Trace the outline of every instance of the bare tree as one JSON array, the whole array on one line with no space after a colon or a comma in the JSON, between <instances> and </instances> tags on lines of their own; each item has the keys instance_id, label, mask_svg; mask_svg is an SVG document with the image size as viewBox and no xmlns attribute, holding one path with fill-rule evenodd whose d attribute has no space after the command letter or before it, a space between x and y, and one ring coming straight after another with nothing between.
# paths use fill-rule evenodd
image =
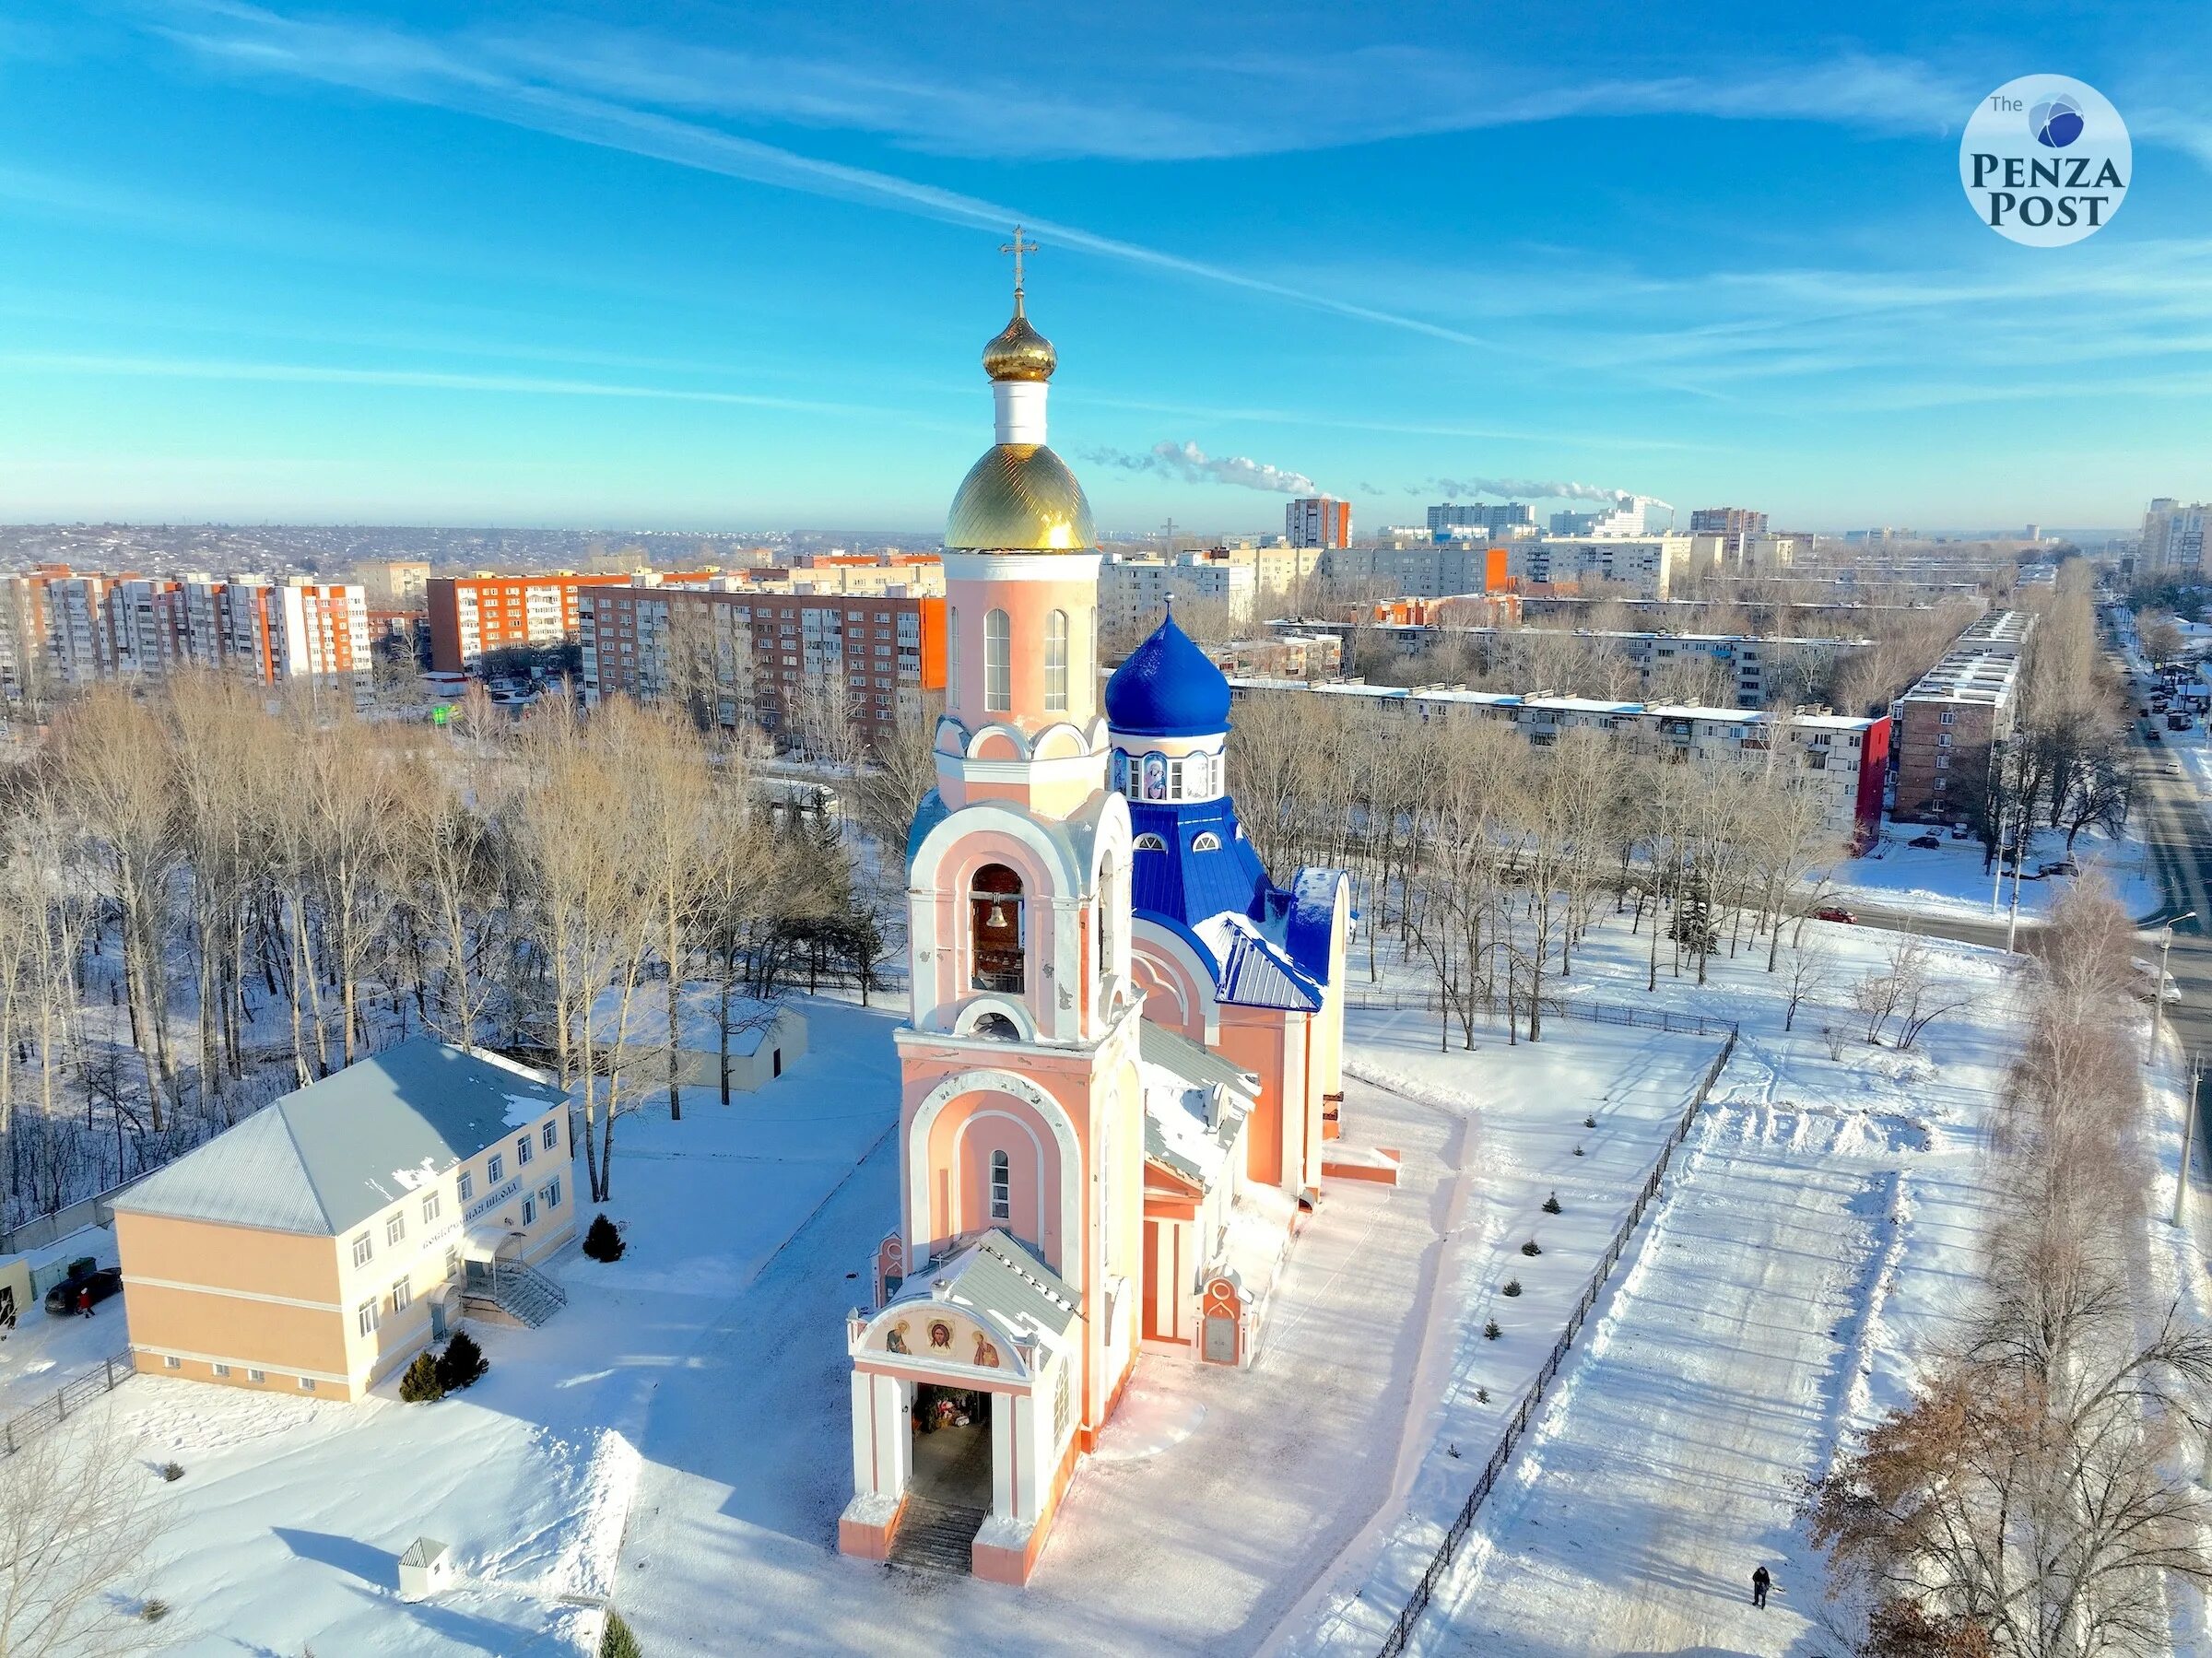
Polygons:
<instances>
[{"instance_id":1,"label":"bare tree","mask_svg":"<svg viewBox=\"0 0 2212 1658\"><path fill-rule=\"evenodd\" d=\"M161 1517L153 1472L130 1453L104 1415L75 1428L24 1435L15 1454L0 1464L0 1651L15 1658L94 1658L148 1650L156 1644L151 1624L117 1607L111 1599L116 1585L143 1569Z\"/></svg>"}]
</instances>

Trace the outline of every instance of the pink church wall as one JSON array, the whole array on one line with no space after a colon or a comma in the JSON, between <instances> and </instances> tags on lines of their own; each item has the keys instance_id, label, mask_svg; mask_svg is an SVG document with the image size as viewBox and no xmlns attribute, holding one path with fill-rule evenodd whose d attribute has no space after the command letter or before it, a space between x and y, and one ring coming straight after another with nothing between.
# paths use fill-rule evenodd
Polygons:
<instances>
[{"instance_id":1,"label":"pink church wall","mask_svg":"<svg viewBox=\"0 0 2212 1658\"><path fill-rule=\"evenodd\" d=\"M949 712L971 732L996 722L1014 725L1032 733L1065 720L1083 726L1096 714L1097 674L1093 650L1097 600L1095 556L1076 556L1083 574L1067 580L1033 579L990 582L948 581L947 606L958 615L959 683L948 688ZM1006 610L1009 618L1010 710L993 711L985 709L985 617L993 607ZM1066 612L1069 625L1068 710L1045 711L1044 646L1048 617L1054 608Z\"/></svg>"}]
</instances>

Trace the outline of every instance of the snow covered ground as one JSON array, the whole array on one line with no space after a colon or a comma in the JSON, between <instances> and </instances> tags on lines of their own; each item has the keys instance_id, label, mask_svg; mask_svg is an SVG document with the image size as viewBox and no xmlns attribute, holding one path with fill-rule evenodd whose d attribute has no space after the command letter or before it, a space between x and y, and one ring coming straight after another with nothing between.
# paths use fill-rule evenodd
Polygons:
<instances>
[{"instance_id":1,"label":"snow covered ground","mask_svg":"<svg viewBox=\"0 0 2212 1658\"><path fill-rule=\"evenodd\" d=\"M540 1331L481 1330L494 1369L471 1393L434 1406L321 1405L143 1378L112 1395L130 1455L186 1467L139 1593L170 1601L170 1651L388 1653L587 1650L610 1593L652 1652L1372 1652L1713 1054L1721 1039L1555 1018L1539 1044L1509 1044L1500 1027L1439 1052L1436 1016L1417 1008L1356 1010L1348 1029L1347 1137L1406 1152L1403 1186L1335 1185L1293 1252L1253 1367L1234 1372L1151 1357L1071 1492L1028 1589L915 1577L834 1553L835 1519L850 1490L843 1311L863 1296L866 1254L897 1215L893 1016L818 1002L810 1053L778 1088L727 1108L695 1094L681 1124L648 1113L618 1125L614 1202L632 1248L622 1263L556 1262L572 1303ZM2002 957L1936 944L1986 995L1910 1055L1852 1041L1837 1062L1818 1030L1848 1022L1849 979L1880 965L1888 938L1812 923L1837 971L1786 1038L1763 947L1713 961L1709 987L1670 973L1646 996L1644 940L1610 917L1583 942L1570 993L1741 1018L1746 1037L1693 1140L1675 1205L1656 1215L1578 1351L1533 1455L1517 1462L1481 1526L1473 1569L1423 1625L1431 1650L1589 1651L1606 1644L1559 1633L1594 1626L1653 1644L1718 1621L1754 1551L1769 1551L1786 1592L1766 1629L1780 1631L1814 1581L1786 1545L1794 1479L1818 1464L1840 1429L1893 1396L1919 1337L1941 1320L1973 1232L1979 1105L2005 1058L2010 1009ZM467 1584L430 1607L394 1596L395 1556L421 1533L454 1544Z\"/></svg>"},{"instance_id":2,"label":"snow covered ground","mask_svg":"<svg viewBox=\"0 0 2212 1658\"><path fill-rule=\"evenodd\" d=\"M0 1334L0 1420L48 1403L57 1388L93 1369L127 1346L121 1300L113 1299L99 1303L91 1319L47 1314L40 1299L18 1310L17 1326ZM100 1265L112 1266L117 1259L112 1231L103 1228L86 1228L43 1249L27 1252L35 1270L86 1255L94 1256Z\"/></svg>"},{"instance_id":3,"label":"snow covered ground","mask_svg":"<svg viewBox=\"0 0 2212 1658\"><path fill-rule=\"evenodd\" d=\"M168 1601L164 1652L380 1654L592 1651L641 1465L638 1453L658 1390L696 1360L693 1351L769 1261L893 1126L897 1109L889 1016L825 1002L806 1005L815 1045L776 1088L722 1108L712 1090L693 1091L680 1123L653 1110L619 1122L611 1216L627 1222L628 1256L606 1266L570 1252L551 1264L571 1297L568 1307L537 1331L475 1324L492 1370L474 1389L434 1405L403 1405L390 1386L358 1405L253 1393L148 1376L109 1394L107 1413L124 1452L152 1467L173 1458L186 1473L163 1493L170 1512L146 1573L129 1591ZM411 1606L395 1599L397 1555L422 1534L453 1545L465 1587L432 1605ZM100 1432L99 1413L72 1422L80 1436ZM122 1319L94 1320L120 1345Z\"/></svg>"},{"instance_id":4,"label":"snow covered ground","mask_svg":"<svg viewBox=\"0 0 2212 1658\"><path fill-rule=\"evenodd\" d=\"M2008 911L2012 897L2009 875L2003 888L2003 909L1992 911L1992 877L1978 840L1952 840L1947 831L1900 824L1888 827L1879 848L1861 858L1841 860L1829 873L1829 888L1837 903L1894 906L1967 919L1984 918ZM2162 899L2147 847L2136 832L2112 841L2093 830L2083 830L2073 852L2084 874L2100 873L2130 914L2139 916L2157 909ZM2065 832L2045 828L2037 830L2028 860L2029 877L2019 886L2022 915L2042 913L2073 883L2066 877L2033 878L2036 868L2066 856ZM1930 831L1940 836L1942 845L1934 849L1914 848L1908 841Z\"/></svg>"},{"instance_id":5,"label":"snow covered ground","mask_svg":"<svg viewBox=\"0 0 2212 1658\"><path fill-rule=\"evenodd\" d=\"M1819 1572L1794 1524L1803 1482L1825 1470L1841 1436L1900 1401L1916 1366L1960 1310L1976 1276L1976 1243L1990 1198L1982 1156L1987 1111L2010 1054L2017 1021L2009 970L2000 955L1940 945L1947 968L1985 987L1972 1016L1936 1027L1911 1054L1849 1042L1836 1062L1806 1021L1784 1036L1764 977L1730 969L1724 995L1746 1034L1659 1206L1562 1375L1537 1432L1511 1464L1417 1636L1418 1652L1504 1653L1803 1651L1820 1612ZM1406 1546L1387 1552L1330 1649L1371 1650L1448 1515L1432 1511L1401 1527ZM1762 1562L1775 1574L1779 1593L1763 1616L1748 1608L1749 1571ZM1875 940L1837 928L1839 947L1874 958Z\"/></svg>"}]
</instances>

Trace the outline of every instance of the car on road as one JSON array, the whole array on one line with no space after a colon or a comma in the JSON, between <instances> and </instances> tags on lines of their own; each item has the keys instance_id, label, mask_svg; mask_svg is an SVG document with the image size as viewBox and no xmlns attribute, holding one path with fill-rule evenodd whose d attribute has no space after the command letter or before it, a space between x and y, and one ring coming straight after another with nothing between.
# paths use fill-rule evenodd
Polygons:
<instances>
[{"instance_id":1,"label":"car on road","mask_svg":"<svg viewBox=\"0 0 2212 1658\"><path fill-rule=\"evenodd\" d=\"M1830 905L1818 908L1814 912L1815 918L1821 921L1855 925L1857 918L1853 912L1841 906Z\"/></svg>"},{"instance_id":2,"label":"car on road","mask_svg":"<svg viewBox=\"0 0 2212 1658\"><path fill-rule=\"evenodd\" d=\"M2162 769L2164 775L2177 777L2183 775L2183 768L2178 762L2167 761Z\"/></svg>"},{"instance_id":3,"label":"car on road","mask_svg":"<svg viewBox=\"0 0 2212 1658\"><path fill-rule=\"evenodd\" d=\"M58 1315L76 1312L81 1292L88 1291L92 1302L96 1304L122 1292L123 1276L119 1266L95 1267L74 1273L50 1288L44 1299L45 1311Z\"/></svg>"},{"instance_id":4,"label":"car on road","mask_svg":"<svg viewBox=\"0 0 2212 1658\"><path fill-rule=\"evenodd\" d=\"M2148 961L2140 958L2131 958L2131 966L2135 973L2135 994L2137 999L2146 1002L2152 1000L2151 986L2154 979L2162 980L2157 1000L2171 1004L2181 1000L2180 988L2171 971L2161 973Z\"/></svg>"},{"instance_id":5,"label":"car on road","mask_svg":"<svg viewBox=\"0 0 2212 1658\"><path fill-rule=\"evenodd\" d=\"M2044 876L2079 876L2079 866L2075 859L2069 857L2042 864L2038 872Z\"/></svg>"},{"instance_id":6,"label":"car on road","mask_svg":"<svg viewBox=\"0 0 2212 1658\"><path fill-rule=\"evenodd\" d=\"M1912 848L1926 850L1939 849L1942 844L1941 839L1931 832L1912 838L1907 844Z\"/></svg>"},{"instance_id":7,"label":"car on road","mask_svg":"<svg viewBox=\"0 0 2212 1658\"><path fill-rule=\"evenodd\" d=\"M2154 727L2146 727L2144 734L2147 741L2156 743L2161 740L2160 733Z\"/></svg>"}]
</instances>

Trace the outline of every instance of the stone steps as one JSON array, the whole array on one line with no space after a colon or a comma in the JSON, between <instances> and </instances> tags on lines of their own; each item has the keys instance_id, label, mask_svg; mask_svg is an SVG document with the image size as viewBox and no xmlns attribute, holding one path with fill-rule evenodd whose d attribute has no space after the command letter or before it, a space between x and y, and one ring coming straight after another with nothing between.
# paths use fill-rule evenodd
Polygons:
<instances>
[{"instance_id":1,"label":"stone steps","mask_svg":"<svg viewBox=\"0 0 2212 1658\"><path fill-rule=\"evenodd\" d=\"M890 1564L912 1570L945 1575L968 1575L972 1568L971 1544L988 1516L988 1510L944 1504L916 1494L910 1494L888 1557Z\"/></svg>"}]
</instances>

